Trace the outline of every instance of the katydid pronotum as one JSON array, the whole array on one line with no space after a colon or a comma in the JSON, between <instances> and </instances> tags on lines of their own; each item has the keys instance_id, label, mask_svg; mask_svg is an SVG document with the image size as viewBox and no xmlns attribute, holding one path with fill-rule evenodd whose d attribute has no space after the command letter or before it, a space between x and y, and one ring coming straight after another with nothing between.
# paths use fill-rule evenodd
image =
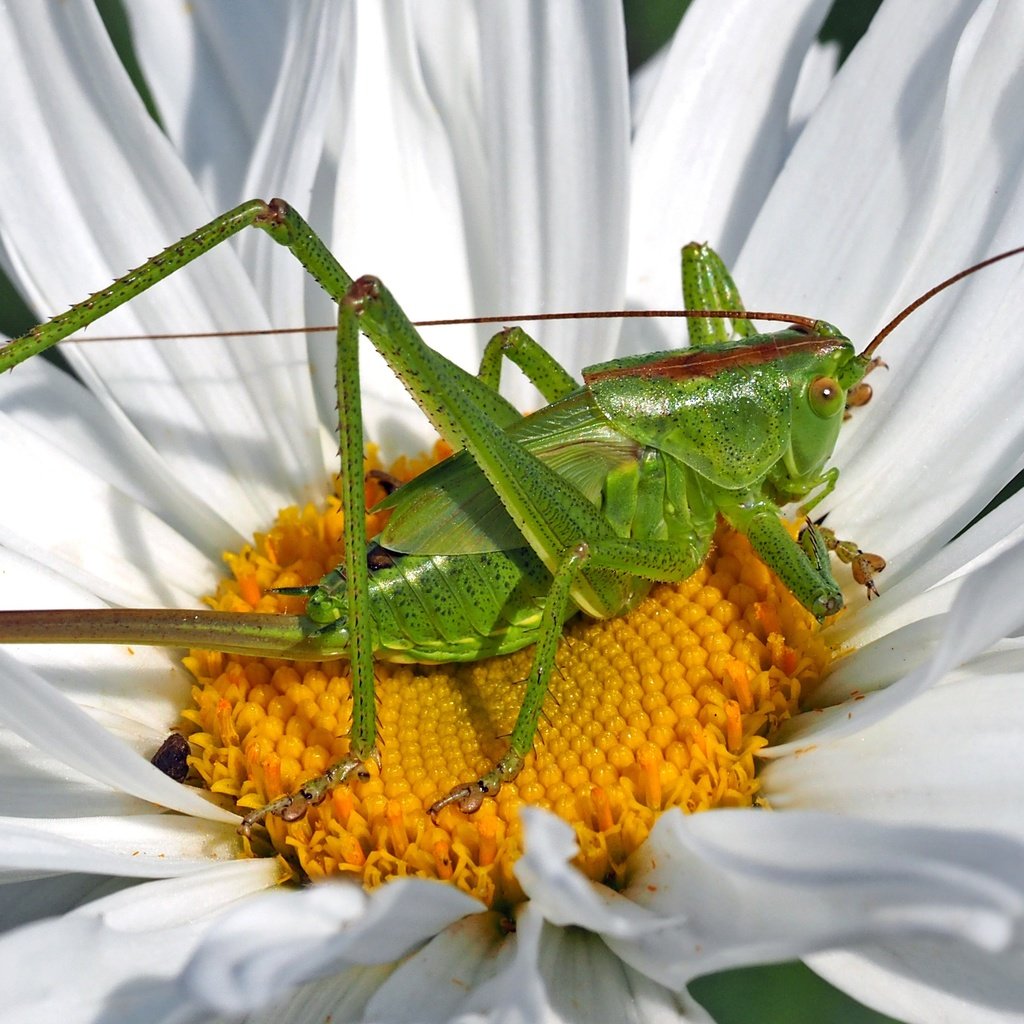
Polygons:
<instances>
[{"instance_id":1,"label":"katydid pronotum","mask_svg":"<svg viewBox=\"0 0 1024 1024\"><path fill-rule=\"evenodd\" d=\"M473 660L536 645L522 703L505 755L481 778L464 782L432 804L432 816L450 804L469 814L516 776L532 748L564 621L579 611L601 619L633 608L655 582L690 577L706 557L719 515L742 533L798 600L820 620L841 610L843 599L828 562L834 550L872 594L883 560L809 521L796 541L780 521L779 506L800 501L803 516L835 488L839 470L827 468L848 406L864 405L871 393L862 378L880 362L872 355L892 328L930 296L979 268L1024 250L1003 253L950 278L908 307L860 353L833 325L804 317L746 312L726 268L708 247L692 244L683 250L683 286L691 348L620 359L584 369L582 387L519 328L500 332L488 345L477 377L428 348L380 281L367 277L353 281L302 218L281 200L250 201L217 218L106 288L0 350L0 371L11 368L99 318L247 226L259 227L287 247L338 304L338 384L345 563L302 592L308 599L304 616L141 610L0 612L0 642L122 643L196 647L290 659L348 657L352 679L353 705L349 755L300 788L245 817L240 828L246 834L269 813L293 821L377 757L373 659L436 662ZM393 513L383 534L367 542L364 514L362 421L357 353L359 332L368 336L456 454L395 492L381 504ZM502 359L514 360L550 404L525 418L497 393ZM756 334L751 319L779 320L791 325L773 334Z\"/></svg>"}]
</instances>

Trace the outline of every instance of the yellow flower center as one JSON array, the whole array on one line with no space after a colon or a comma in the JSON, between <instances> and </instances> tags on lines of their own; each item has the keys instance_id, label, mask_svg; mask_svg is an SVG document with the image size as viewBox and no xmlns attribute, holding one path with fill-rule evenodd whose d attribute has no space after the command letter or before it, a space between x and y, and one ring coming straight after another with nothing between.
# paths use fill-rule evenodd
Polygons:
<instances>
[{"instance_id":1,"label":"yellow flower center","mask_svg":"<svg viewBox=\"0 0 1024 1024\"><path fill-rule=\"evenodd\" d=\"M340 787L296 823L269 818L266 827L276 851L310 879L345 873L372 887L399 875L448 880L491 905L507 906L523 898L512 869L523 847L519 811L526 804L546 807L572 824L581 847L577 865L596 881L622 883L627 858L646 839L660 811L677 806L687 812L756 804L759 785L755 756L823 673L831 657L811 617L753 554L745 538L721 526L708 562L685 583L658 585L634 612L609 621L574 620L566 631L534 750L518 778L471 816L446 807L435 825L426 809L454 785L480 777L502 754L521 699L531 651L464 665L400 665L381 662L375 667L381 769ZM347 754L351 697L345 661L293 662L192 651L185 663L195 676L194 707L183 713L192 731L192 764L211 791L229 795L246 811L293 790ZM225 555L232 574L208 603L222 610L302 611L302 600L266 593L271 588L311 584L341 561L341 512L333 498L325 510L286 508L270 531L240 553ZM426 466L403 461L391 471L405 480ZM379 484L369 477L368 504L380 499ZM370 517L371 536L384 525L379 517Z\"/></svg>"}]
</instances>

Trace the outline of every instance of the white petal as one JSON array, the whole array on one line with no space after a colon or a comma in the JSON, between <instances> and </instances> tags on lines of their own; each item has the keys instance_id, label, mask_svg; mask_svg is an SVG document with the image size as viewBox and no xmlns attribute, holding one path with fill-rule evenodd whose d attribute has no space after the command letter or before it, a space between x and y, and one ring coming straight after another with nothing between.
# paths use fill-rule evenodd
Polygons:
<instances>
[{"instance_id":1,"label":"white petal","mask_svg":"<svg viewBox=\"0 0 1024 1024\"><path fill-rule=\"evenodd\" d=\"M79 464L155 513L193 543L205 544L207 551L218 553L238 542L238 534L209 506L197 502L174 480L165 463L120 413L105 406L68 374L60 371L45 359L31 359L19 366L16 372L0 375L0 411L16 419L19 426L36 434L63 451L67 449L70 429L74 430L74 457Z\"/></svg>"},{"instance_id":2,"label":"white petal","mask_svg":"<svg viewBox=\"0 0 1024 1024\"><path fill-rule=\"evenodd\" d=\"M237 1013L263 1006L279 998L283 990L341 969L348 964L378 964L397 960L451 923L481 908L478 902L448 886L416 881L395 883L367 895L358 887L344 883L319 885L299 892L276 892L252 901L218 922L204 940L184 975L186 987L195 999L222 1013Z\"/></svg>"},{"instance_id":3,"label":"white petal","mask_svg":"<svg viewBox=\"0 0 1024 1024\"><path fill-rule=\"evenodd\" d=\"M28 8L9 21L2 35L8 95L0 120L9 142L0 161L0 181L8 196L0 222L4 242L30 299L42 309L59 309L206 220L210 213L163 135L149 119L125 77L90 5ZM283 400L297 391L308 372L301 346L275 338L272 343L138 343L69 348L68 354L91 387L126 410L189 488L217 502L224 514L248 533L319 475L321 455L311 402L285 409ZM106 319L105 327L135 332L183 329L214 329L266 323L260 305L232 253L224 246L192 271L183 271ZM52 75L35 73L43 65L53 68Z\"/></svg>"},{"instance_id":4,"label":"white petal","mask_svg":"<svg viewBox=\"0 0 1024 1024\"><path fill-rule=\"evenodd\" d=\"M832 41L826 44L816 43L811 45L801 67L789 111L789 132L791 140L795 142L807 121L822 99L837 71L839 65L840 49L838 42Z\"/></svg>"},{"instance_id":5,"label":"white petal","mask_svg":"<svg viewBox=\"0 0 1024 1024\"><path fill-rule=\"evenodd\" d=\"M1019 957L994 960L969 950L960 950L954 958L930 942L903 944L897 949L871 947L859 953L842 951L820 954L808 958L808 965L835 985L864 1003L910 1024L1013 1024L1022 1021L1019 982L1024 966Z\"/></svg>"},{"instance_id":6,"label":"white petal","mask_svg":"<svg viewBox=\"0 0 1024 1024\"><path fill-rule=\"evenodd\" d=\"M948 614L941 624L942 637L928 660L885 689L841 705L804 714L788 722L778 733L778 741L762 751L761 756L772 758L789 754L812 738L815 743L852 734L882 720L940 681L947 673L985 650L1004 637L1016 634L1024 620L1024 600L1019 583L1024 566L1024 543L1018 543L999 559L977 570L964 581ZM853 654L848 672L853 672Z\"/></svg>"},{"instance_id":7,"label":"white petal","mask_svg":"<svg viewBox=\"0 0 1024 1024\"><path fill-rule=\"evenodd\" d=\"M0 926L4 932L46 918L63 914L89 901L98 899L139 883L131 879L67 873L51 877L34 878L24 881L5 881L0 886Z\"/></svg>"},{"instance_id":8,"label":"white petal","mask_svg":"<svg viewBox=\"0 0 1024 1024\"><path fill-rule=\"evenodd\" d=\"M603 2L583 8L541 4L470 8L452 4L443 18L411 17L415 36L392 8L384 27L360 7L358 63L348 108L353 122L340 160L335 250L353 273L370 270L381 275L412 318L467 315L475 311L503 314L608 306L621 291L628 128L626 81L619 6ZM389 448L422 446L421 418L403 412L389 371L369 359L365 376L371 437L389 439ZM543 344L576 367L607 351L607 344L595 340L585 351L575 339L609 337L606 328L544 331ZM476 332L461 333L433 330L426 339L461 365L474 369L481 347ZM529 58L498 71L480 55L493 45ZM536 394L514 380L509 395L523 408L537 405Z\"/></svg>"},{"instance_id":9,"label":"white petal","mask_svg":"<svg viewBox=\"0 0 1024 1024\"><path fill-rule=\"evenodd\" d=\"M457 176L445 129L427 94L414 43L408 6L361 5L357 10L355 61L343 61L339 107L345 128L333 183L331 247L352 276L373 273L380 276L412 319L468 314L472 306ZM363 391L368 433L372 440L388 440L389 456L423 447L423 416L414 410L391 373L364 343ZM315 359L322 412L327 421L335 404L333 342L325 342Z\"/></svg>"},{"instance_id":10,"label":"white petal","mask_svg":"<svg viewBox=\"0 0 1024 1024\"><path fill-rule=\"evenodd\" d=\"M0 867L6 875L35 876L51 873L84 873L147 878L169 877L205 870L218 861L238 860L242 842L232 826L173 815L136 815L99 818L1 818L4 840L0 855Z\"/></svg>"},{"instance_id":11,"label":"white petal","mask_svg":"<svg viewBox=\"0 0 1024 1024\"><path fill-rule=\"evenodd\" d=\"M881 597L876 601L859 603L827 630L829 640L839 645L852 643L859 646L894 632L899 626L948 611L968 574L1003 556L1024 538L1024 492L1018 491L943 548L933 552L915 569L902 577L884 577Z\"/></svg>"},{"instance_id":12,"label":"white petal","mask_svg":"<svg viewBox=\"0 0 1024 1024\"><path fill-rule=\"evenodd\" d=\"M24 668L29 668L82 704L112 717L119 716L133 723L132 731L146 733L141 744L160 743L177 720L189 697L192 681L172 653L155 649L82 645L17 645L6 648ZM67 578L0 547L0 578L4 582L3 602L30 608L87 609L104 607L103 603Z\"/></svg>"},{"instance_id":13,"label":"white petal","mask_svg":"<svg viewBox=\"0 0 1024 1024\"><path fill-rule=\"evenodd\" d=\"M0 680L5 698L0 704L0 716L9 728L41 750L97 781L162 806L213 821L236 823L238 818L207 800L197 792L172 781L42 679L5 652L0 651Z\"/></svg>"},{"instance_id":14,"label":"white petal","mask_svg":"<svg viewBox=\"0 0 1024 1024\"><path fill-rule=\"evenodd\" d=\"M289 9L286 39L276 89L261 112L258 136L239 195L280 196L301 213L318 232L328 233L331 221L328 211L314 208L313 189L331 132L331 118L340 76L339 60L352 34L352 5L319 2ZM236 248L274 323L286 326L337 321L337 308L300 268L290 253L278 246L269 246L253 231L240 236ZM294 401L308 401L308 392L295 395ZM334 337L327 336L325 348L334 348Z\"/></svg>"},{"instance_id":15,"label":"white petal","mask_svg":"<svg viewBox=\"0 0 1024 1024\"><path fill-rule=\"evenodd\" d=\"M237 901L280 881L280 866L270 859L234 863L184 878L149 883L103 898L68 915L15 930L0 939L0 987L8 1019L24 1022L62 1021L66 1024L93 1024L97 1020L195 1021L196 1008L186 1003L176 979L213 918Z\"/></svg>"},{"instance_id":16,"label":"white petal","mask_svg":"<svg viewBox=\"0 0 1024 1024\"><path fill-rule=\"evenodd\" d=\"M650 914L643 908L623 899L606 887L595 885L569 863L579 850L572 830L561 820L535 809L527 809L523 819L527 837L526 851L516 866L515 872L527 895L538 904L547 920L562 926L575 925L620 938L635 939L646 934L654 923Z\"/></svg>"},{"instance_id":17,"label":"white petal","mask_svg":"<svg viewBox=\"0 0 1024 1024\"><path fill-rule=\"evenodd\" d=\"M500 914L492 911L468 916L451 924L397 968L380 990L370 998L365 1013L367 1019L392 1022L408 1019L411 998L415 1001L416 1011L424 1021L449 1021L459 1019L468 1012L466 1002L508 964L516 942L511 940Z\"/></svg>"},{"instance_id":18,"label":"white petal","mask_svg":"<svg viewBox=\"0 0 1024 1024\"><path fill-rule=\"evenodd\" d=\"M948 0L922 25L916 5L900 2L885 4L808 124L758 218L735 271L750 308L785 308L827 317L858 339L866 337L899 308L952 272L1024 238L1024 185L1020 172L1022 156L1011 110L1024 101L1018 56L1024 37L1023 13L1017 4ZM1017 406L1004 385L1024 372L1021 346L990 345L964 374L965 338L999 338L1012 333L1024 277L1019 263L989 270L930 303L887 341L880 352L894 370L872 376L876 399L845 428L835 459L844 473L832 502L833 523L867 550L884 551L897 577L962 527L1007 478L1019 461Z\"/></svg>"},{"instance_id":19,"label":"white petal","mask_svg":"<svg viewBox=\"0 0 1024 1024\"><path fill-rule=\"evenodd\" d=\"M263 4L258 18L235 6L206 2L170 5L159 0L130 0L125 6L131 22L133 44L165 129L213 209L226 209L243 199L242 184L275 87L286 71L282 58L302 13L296 5L272 0Z\"/></svg>"},{"instance_id":20,"label":"white petal","mask_svg":"<svg viewBox=\"0 0 1024 1024\"><path fill-rule=\"evenodd\" d=\"M4 728L0 733L0 814L21 818L31 817L43 811L54 817L134 815L153 811L150 803L114 790L61 763L58 759L40 750Z\"/></svg>"},{"instance_id":21,"label":"white petal","mask_svg":"<svg viewBox=\"0 0 1024 1024\"><path fill-rule=\"evenodd\" d=\"M488 180L496 263L480 302L496 312L519 312L618 308L624 292L629 184L629 104L622 5L605 1L583 5L536 1L525 4L484 6L481 19L482 53L517 52L521 59L483 65L483 120L490 173ZM539 332L545 347L574 373L584 365L610 357L619 330L614 321L549 323ZM528 409L526 391L510 392L516 405Z\"/></svg>"},{"instance_id":22,"label":"white petal","mask_svg":"<svg viewBox=\"0 0 1024 1024\"><path fill-rule=\"evenodd\" d=\"M79 907L72 916L101 918L112 927L128 932L143 932L151 928L159 930L198 920L209 920L235 904L245 907L250 897L267 889L272 889L287 879L289 871L281 862L271 858L256 858L209 866L206 871L176 879L160 880L114 893Z\"/></svg>"},{"instance_id":23,"label":"white petal","mask_svg":"<svg viewBox=\"0 0 1024 1024\"><path fill-rule=\"evenodd\" d=\"M682 245L694 239L710 242L729 264L734 261L751 222L778 173L789 144L789 113L801 66L829 5L813 0L723 6L710 0L691 5L676 33L658 81L647 104L635 138L629 249L628 297L631 304L649 308L677 308L680 303L679 251ZM678 344L679 327L644 321L641 326L629 326L629 351L664 349ZM745 53L741 67L734 61L737 52ZM741 290L747 277L737 279Z\"/></svg>"},{"instance_id":24,"label":"white petal","mask_svg":"<svg viewBox=\"0 0 1024 1024\"><path fill-rule=\"evenodd\" d=\"M880 939L893 943L928 935L950 953L974 947L997 958L1016 954L1008 949L1024 911L1024 895L1018 869L1021 846L988 833L875 825L829 815L805 813L769 814L757 811L722 811L698 815L664 814L635 859L635 870L625 894L660 919L639 942L607 937L610 947L638 970L674 988L697 975L738 965L788 959L824 949L849 946Z\"/></svg>"},{"instance_id":25,"label":"white petal","mask_svg":"<svg viewBox=\"0 0 1024 1024\"><path fill-rule=\"evenodd\" d=\"M1024 656L1017 652L1021 673L1014 676L985 673L919 694L913 703L856 735L832 742L806 744L798 753L772 760L762 774L765 795L775 810L821 810L898 823L914 823L993 830L1024 840L1024 782L1018 769L1020 748L1024 742L1024 707L1020 698L1024 677Z\"/></svg>"},{"instance_id":26,"label":"white petal","mask_svg":"<svg viewBox=\"0 0 1024 1024\"><path fill-rule=\"evenodd\" d=\"M114 605L189 607L216 584L215 568L209 554L201 553L147 509L91 473L80 461L21 427L16 419L0 412L0 464L6 484L0 503L0 544L28 556ZM17 601L15 595L4 595L4 602Z\"/></svg>"}]
</instances>

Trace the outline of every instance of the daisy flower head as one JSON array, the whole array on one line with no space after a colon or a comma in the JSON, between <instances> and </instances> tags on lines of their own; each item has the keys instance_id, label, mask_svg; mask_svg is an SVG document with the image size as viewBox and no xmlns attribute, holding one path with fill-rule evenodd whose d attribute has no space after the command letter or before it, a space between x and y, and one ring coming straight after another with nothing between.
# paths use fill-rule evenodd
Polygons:
<instances>
[{"instance_id":1,"label":"daisy flower head","mask_svg":"<svg viewBox=\"0 0 1024 1024\"><path fill-rule=\"evenodd\" d=\"M435 848L402 826L405 794L376 777L379 829L342 794L329 802L359 846L327 850L343 874L378 840L381 886L291 883L313 862L279 822L285 856L248 856L230 803L236 762L211 760L210 795L174 782L146 762L216 666L193 656L198 682L171 655L143 648L12 646L0 653L4 912L2 975L7 1004L24 1020L261 1020L708 1019L687 986L709 971L798 958L857 998L905 1020L1011 1020L1019 1010L1023 819L1014 759L1024 727L1019 701L1023 502L1014 497L972 522L1022 464L1016 391L1024 356L1013 335L1024 271L1010 260L940 295L886 341L873 402L845 426L833 461L843 476L823 507L830 525L890 561L877 602L846 586L847 609L797 656L789 640L802 627L765 621L740 636L773 689L729 647L724 692L690 713L681 692L663 706L639 692L591 790L616 777L639 808L659 804L689 765L706 757L692 800L725 794L706 814L637 813L628 835L613 799L585 809L606 839L599 850L548 809L522 810L519 858L486 871L507 834L458 831L433 863L468 864L457 843L472 847L480 885L424 879L405 848ZM732 268L749 307L819 314L863 340L905 303L957 269L1024 240L1019 58L1024 18L1011 0L943 0L924 21L907 0L888 0L839 73L814 41L828 4L807 0L779 5L694 3L668 48L629 93L619 7L608 4L434 5L285 4L261 21L220 5L126 5L137 50L161 118L157 127L127 81L90 4L2 9L6 96L2 118L0 238L6 266L39 315L59 310L249 195L284 195L352 270L379 273L413 318L513 311L677 306L679 244L708 238ZM0 596L6 608L189 607L217 588L222 553L261 533L250 564L306 527L305 507L330 489L333 343L280 338L69 345L80 384L33 358L0 379ZM332 307L283 250L250 232L104 318L103 333L148 334L332 321ZM318 702L311 730L344 732L344 699L329 691L334 670L281 683L252 665L240 669L261 710L225 711L219 697L197 704L193 751L279 706ZM675 324L568 323L537 336L571 372L613 356L677 346ZM363 376L367 431L390 459L431 443L397 381L368 355ZM578 804L582 781L548 785L541 762L570 775L591 765L567 707L552 707L530 779L545 806ZM739 574L740 555L723 539L696 595L727 636L733 596L762 585ZM470 329L427 339L460 365L475 367L482 340ZM660 762L626 734L643 719L668 737ZM843 654L808 693L808 672L823 644ZM510 381L514 406L536 407L537 395ZM671 677L684 656L671 650L656 674ZM664 611L633 634L666 633ZM733 725L731 704L764 720ZM227 599L250 597L241 571ZM446 707L421 713L441 729Z\"/></svg>"}]
</instances>

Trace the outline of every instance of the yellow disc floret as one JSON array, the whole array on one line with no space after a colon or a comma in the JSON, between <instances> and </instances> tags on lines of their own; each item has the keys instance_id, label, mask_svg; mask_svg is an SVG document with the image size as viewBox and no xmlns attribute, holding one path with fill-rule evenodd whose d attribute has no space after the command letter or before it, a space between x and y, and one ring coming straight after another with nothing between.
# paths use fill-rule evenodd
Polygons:
<instances>
[{"instance_id":1,"label":"yellow disc floret","mask_svg":"<svg viewBox=\"0 0 1024 1024\"><path fill-rule=\"evenodd\" d=\"M661 810L751 806L758 800L757 754L780 723L795 713L803 691L819 679L831 658L812 618L753 554L745 538L721 526L707 563L685 583L657 586L632 613L603 623L579 618L567 627L534 752L517 779L470 817L448 806L434 824L426 809L454 785L485 773L503 753L521 699L531 651L464 665L416 666L379 663L376 668L381 769L335 789L329 798L292 824L270 817L266 827L277 851L311 879L347 873L372 886L399 875L446 879L492 905L506 905L523 898L512 869L523 845L518 811L525 803L548 808L574 826L581 849L576 864L592 878L614 885L622 881L628 856L645 840ZM291 791L347 754L351 699L346 662L291 662L193 651L185 662L196 678L193 707L183 714L192 731L193 766L210 790L233 797L245 811ZM333 498L324 510L287 508L270 531L240 553L225 556L232 573L209 603L222 610L302 611L302 600L266 593L270 588L309 585L340 562L341 514ZM368 505L380 499L378 473L368 476ZM391 472L403 480L424 467L402 463ZM368 524L371 535L383 527L380 520Z\"/></svg>"}]
</instances>

